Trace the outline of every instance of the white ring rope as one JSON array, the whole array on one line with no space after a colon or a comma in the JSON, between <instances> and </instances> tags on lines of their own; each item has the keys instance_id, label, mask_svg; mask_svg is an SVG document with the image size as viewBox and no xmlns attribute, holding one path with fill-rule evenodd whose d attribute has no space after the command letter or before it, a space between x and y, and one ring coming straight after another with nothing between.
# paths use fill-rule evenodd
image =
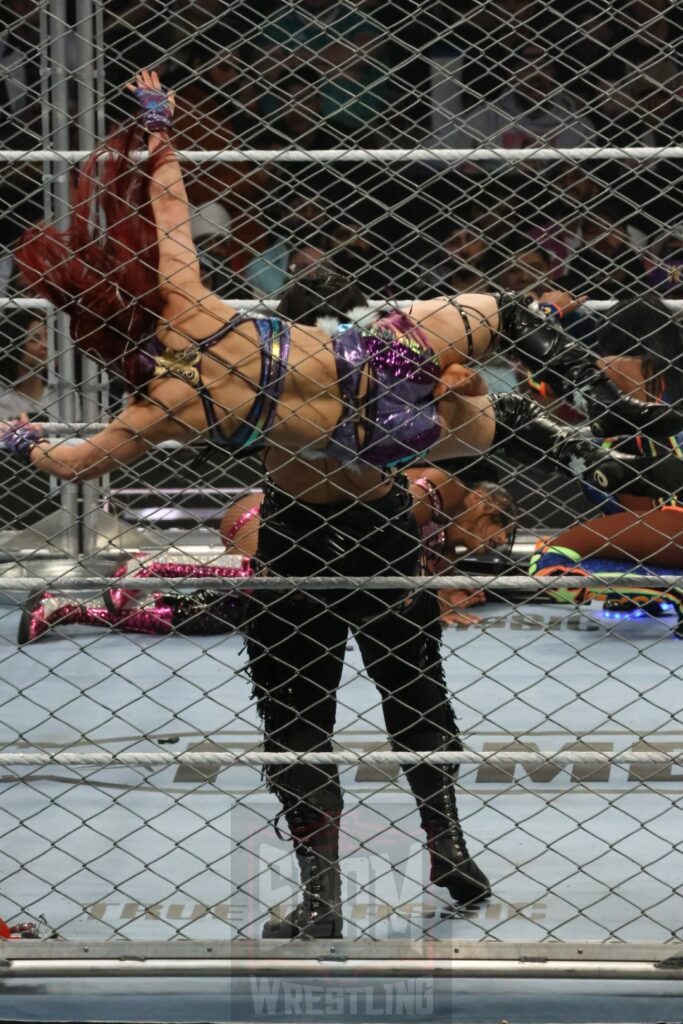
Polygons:
<instances>
[{"instance_id":1,"label":"white ring rope","mask_svg":"<svg viewBox=\"0 0 683 1024\"><path fill-rule=\"evenodd\" d=\"M279 305L279 300L269 300L253 298L229 298L221 299L226 305L239 310L247 311L252 310L276 312ZM48 311L54 308L48 300L33 298L15 298L1 297L0 302L0 308L9 307L24 309L40 309ZM386 309L388 305L402 307L407 307L420 300L410 299L392 299L390 303L386 300L369 300L364 304L369 308L379 310ZM580 308L595 311L606 311L617 305L618 299L587 300ZM683 299L663 299L664 305L673 310L683 310Z\"/></svg>"},{"instance_id":2,"label":"white ring rope","mask_svg":"<svg viewBox=\"0 0 683 1024\"><path fill-rule=\"evenodd\" d=\"M559 751L496 751L483 753L472 751L376 751L369 752L337 751L332 752L194 751L177 753L156 751L112 753L107 752L15 753L0 753L0 766L36 766L59 765L70 767L164 767L173 765L202 766L255 766L301 764L352 766L362 764L378 766L425 764L451 765L470 764L528 765L621 764L657 764L666 765L683 764L683 752L627 750L618 752L565 750Z\"/></svg>"},{"instance_id":3,"label":"white ring rope","mask_svg":"<svg viewBox=\"0 0 683 1024\"><path fill-rule=\"evenodd\" d=\"M143 592L176 591L183 593L196 590L198 586L216 591L249 590L287 591L292 590L312 591L425 589L429 590L485 588L494 583L496 591L519 591L538 592L561 589L603 589L618 590L624 587L645 587L666 590L683 587L683 575L651 576L625 573L617 575L585 574L578 575L567 574L539 579L525 575L510 575L502 576L479 574L471 575L358 577L301 577L255 576L247 577L201 576L181 578L121 576L117 578L62 576L56 578L24 577L0 578L0 594L17 591L38 592L57 589L68 592L101 590L111 588ZM32 561L31 556L26 556L26 561Z\"/></svg>"},{"instance_id":4,"label":"white ring rope","mask_svg":"<svg viewBox=\"0 0 683 1024\"><path fill-rule=\"evenodd\" d=\"M210 163L321 163L344 162L349 163L435 162L444 163L500 161L512 163L522 161L546 162L564 160L576 162L586 160L622 160L683 159L683 146L649 147L606 147L585 146L569 148L541 147L531 148L471 148L346 148L305 150L296 148L273 149L176 150L176 155L180 161L197 164ZM92 155L92 150L59 150L53 149L27 150L0 149L0 163L79 162ZM144 160L147 156L146 151L140 151L131 155Z\"/></svg>"}]
</instances>

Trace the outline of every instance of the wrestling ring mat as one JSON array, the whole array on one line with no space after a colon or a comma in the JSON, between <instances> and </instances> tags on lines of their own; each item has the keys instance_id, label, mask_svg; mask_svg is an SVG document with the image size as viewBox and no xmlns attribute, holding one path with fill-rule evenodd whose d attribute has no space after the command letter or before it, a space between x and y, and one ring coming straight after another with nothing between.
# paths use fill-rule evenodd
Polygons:
<instances>
[{"instance_id":1,"label":"wrestling ring mat","mask_svg":"<svg viewBox=\"0 0 683 1024\"><path fill-rule=\"evenodd\" d=\"M455 943L553 944L584 950L577 942L669 943L681 933L683 858L680 848L683 769L674 765L582 763L564 765L465 765L460 770L459 805L470 847L493 881L494 898L469 913L458 912L429 882L415 807L397 766L356 765L343 771L342 861L345 933L339 946L349 956L358 939L374 941L379 951L424 940L442 952ZM93 949L106 940L133 940L152 950L171 937L197 942L256 939L270 912L290 910L297 892L296 864L288 842L278 840L271 824L278 810L256 767L150 767L2 767L0 807L3 917L42 916L59 935ZM677 751L683 744L681 721L683 642L671 638L676 616L614 621L594 605L579 608L528 598L518 604L495 600L476 610L481 623L445 629L445 670L467 748L475 751L571 749ZM0 733L4 750L113 752L259 749L260 736L240 634L202 638L156 637L66 627L19 651L15 645L19 611L0 608ZM78 996L67 977L1 982L7 1019L102 1019L102 999L116 997L116 1020L224 1020L238 1020L289 1019L304 997L295 979L209 978L139 978L115 979L81 978ZM564 1019L569 995L576 1020L661 1020L679 1004L677 983L606 980L428 979L428 993L419 977L406 980L411 1016L475 1021L501 1018L520 999L524 1020ZM379 703L351 639L338 703L337 750L386 750ZM368 1019L368 987L387 984L349 977L325 1020Z\"/></svg>"}]
</instances>

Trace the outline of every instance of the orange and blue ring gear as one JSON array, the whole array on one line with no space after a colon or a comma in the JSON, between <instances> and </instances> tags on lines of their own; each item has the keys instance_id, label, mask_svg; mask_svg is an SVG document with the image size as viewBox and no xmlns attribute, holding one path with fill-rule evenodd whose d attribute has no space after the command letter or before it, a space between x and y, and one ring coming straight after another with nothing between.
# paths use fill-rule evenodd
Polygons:
<instances>
[{"instance_id":1,"label":"orange and blue ring gear","mask_svg":"<svg viewBox=\"0 0 683 1024\"><path fill-rule=\"evenodd\" d=\"M664 585L661 587L644 584L640 585L636 582L623 583L624 576L645 575L680 576L680 569L645 565L635 562L598 558L584 558L580 564L592 575L600 575L601 583L593 586L589 595L596 600L614 599L617 595L633 605L644 606L648 604L669 602L678 615L679 620L683 621L683 590L669 589Z\"/></svg>"},{"instance_id":2,"label":"orange and blue ring gear","mask_svg":"<svg viewBox=\"0 0 683 1024\"><path fill-rule=\"evenodd\" d=\"M549 543L547 538L543 538L537 542L529 564L529 574L537 578L567 574L576 577L589 577L590 573L583 569L579 564L581 560L580 554L572 549L553 545ZM579 585L575 586L549 591L554 600L565 603L571 603L580 604L589 599L588 590L585 585Z\"/></svg>"},{"instance_id":3,"label":"orange and blue ring gear","mask_svg":"<svg viewBox=\"0 0 683 1024\"><path fill-rule=\"evenodd\" d=\"M528 386L544 400L549 400L553 397L546 383L538 381L532 374L528 374L527 381Z\"/></svg>"},{"instance_id":4,"label":"orange and blue ring gear","mask_svg":"<svg viewBox=\"0 0 683 1024\"><path fill-rule=\"evenodd\" d=\"M683 590L661 588L635 583L626 584L620 583L625 575L649 574L679 575L679 569L668 570L608 559L584 558L571 549L550 544L545 538L537 543L529 564L529 574L535 577L556 576L565 573L569 576L576 577L592 578L599 573L601 581L579 587L570 587L549 591L556 601L579 604L589 600L604 600L616 591L636 604L667 601L673 605L681 621L683 621ZM683 506L668 505L664 507L683 512Z\"/></svg>"}]
</instances>

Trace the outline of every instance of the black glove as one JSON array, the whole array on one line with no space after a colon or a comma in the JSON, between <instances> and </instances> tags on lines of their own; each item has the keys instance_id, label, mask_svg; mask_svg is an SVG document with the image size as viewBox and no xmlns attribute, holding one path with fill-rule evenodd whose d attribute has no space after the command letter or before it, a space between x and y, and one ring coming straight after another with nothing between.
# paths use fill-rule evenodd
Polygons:
<instances>
[{"instance_id":1,"label":"black glove","mask_svg":"<svg viewBox=\"0 0 683 1024\"><path fill-rule=\"evenodd\" d=\"M641 402L621 393L614 383L597 367L594 355L582 344L571 339L551 315L533 304L528 298L510 293L496 293L501 319L501 334L505 351L524 365L538 382L547 384L557 396L565 399L588 416L594 434L605 437L633 434L639 432L655 437L667 437L683 431L683 412L663 404Z\"/></svg>"},{"instance_id":2,"label":"black glove","mask_svg":"<svg viewBox=\"0 0 683 1024\"><path fill-rule=\"evenodd\" d=\"M601 448L588 438L583 437L574 430L561 426L545 416L536 402L519 392L498 393L491 397L496 423L493 446L515 460L550 472L557 471L571 477L579 477L593 487L607 494L627 493L662 499L670 496L671 470L664 471L664 460L641 457ZM683 461L676 459L681 477L681 491L683 491Z\"/></svg>"}]
</instances>

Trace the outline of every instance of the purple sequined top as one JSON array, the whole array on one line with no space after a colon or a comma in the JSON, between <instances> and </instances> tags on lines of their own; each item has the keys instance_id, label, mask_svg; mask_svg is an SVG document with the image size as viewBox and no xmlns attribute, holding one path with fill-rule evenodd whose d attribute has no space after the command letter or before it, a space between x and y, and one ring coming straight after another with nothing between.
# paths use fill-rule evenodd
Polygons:
<instances>
[{"instance_id":1,"label":"purple sequined top","mask_svg":"<svg viewBox=\"0 0 683 1024\"><path fill-rule=\"evenodd\" d=\"M405 314L396 311L380 318L369 330L343 324L333 343L344 410L325 454L342 462L361 460L377 467L392 467L411 460L428 450L439 439L441 428L432 392L440 374L440 365L423 331ZM367 374L367 393L360 395L364 370Z\"/></svg>"}]
</instances>

